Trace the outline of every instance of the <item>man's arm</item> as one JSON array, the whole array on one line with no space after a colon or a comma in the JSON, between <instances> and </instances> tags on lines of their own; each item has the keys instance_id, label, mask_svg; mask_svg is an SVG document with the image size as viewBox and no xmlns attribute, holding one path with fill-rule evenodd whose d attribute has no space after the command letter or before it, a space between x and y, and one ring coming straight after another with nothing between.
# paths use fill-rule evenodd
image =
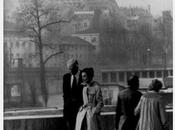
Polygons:
<instances>
[{"instance_id":1,"label":"man's arm","mask_svg":"<svg viewBox=\"0 0 175 130\"><path fill-rule=\"evenodd\" d=\"M116 108L116 113L115 122L116 120L115 124L116 130L118 130L118 127L121 114L121 100L119 95L118 98Z\"/></svg>"},{"instance_id":2,"label":"man's arm","mask_svg":"<svg viewBox=\"0 0 175 130\"><path fill-rule=\"evenodd\" d=\"M85 87L81 84L82 82L81 73L83 72L80 71L78 79L78 82L77 93L78 105L79 107L83 105L83 87Z\"/></svg>"},{"instance_id":3,"label":"man's arm","mask_svg":"<svg viewBox=\"0 0 175 130\"><path fill-rule=\"evenodd\" d=\"M134 112L135 114L135 116L139 116L141 107L142 102L143 98L142 100L143 97L141 97L139 102L136 107Z\"/></svg>"},{"instance_id":4,"label":"man's arm","mask_svg":"<svg viewBox=\"0 0 175 130\"><path fill-rule=\"evenodd\" d=\"M63 77L63 97L64 103L67 103L68 101L67 96L68 98L67 91L67 85L66 80L67 76L65 74Z\"/></svg>"}]
</instances>

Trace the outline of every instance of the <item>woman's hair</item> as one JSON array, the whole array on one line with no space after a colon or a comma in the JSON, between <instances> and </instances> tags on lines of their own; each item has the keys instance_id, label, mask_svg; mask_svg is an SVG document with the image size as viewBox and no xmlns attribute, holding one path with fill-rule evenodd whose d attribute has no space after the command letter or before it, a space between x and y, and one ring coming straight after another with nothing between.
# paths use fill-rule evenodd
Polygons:
<instances>
[{"instance_id":1,"label":"woman's hair","mask_svg":"<svg viewBox=\"0 0 175 130\"><path fill-rule=\"evenodd\" d=\"M81 72L81 73L85 72L86 73L88 78L91 80L93 79L94 75L94 70L91 66L90 68L84 68Z\"/></svg>"},{"instance_id":2,"label":"woman's hair","mask_svg":"<svg viewBox=\"0 0 175 130\"><path fill-rule=\"evenodd\" d=\"M155 80L152 80L152 82L149 86L149 90L153 90L157 92L162 88L162 82L157 79L153 79Z\"/></svg>"}]
</instances>

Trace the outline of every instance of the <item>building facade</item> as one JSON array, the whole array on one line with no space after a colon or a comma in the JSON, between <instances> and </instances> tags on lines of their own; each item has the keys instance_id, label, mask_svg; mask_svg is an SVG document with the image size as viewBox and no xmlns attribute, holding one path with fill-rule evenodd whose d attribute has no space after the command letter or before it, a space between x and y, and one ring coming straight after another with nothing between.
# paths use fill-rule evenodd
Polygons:
<instances>
[{"instance_id":1,"label":"building facade","mask_svg":"<svg viewBox=\"0 0 175 130\"><path fill-rule=\"evenodd\" d=\"M127 25L125 25L127 29L132 30L138 30L138 27L145 24L149 24L150 28L152 28L153 22L153 16L151 14L149 6L148 9L144 9L139 7L132 7L128 8L124 7L122 7L119 9L122 14L125 18L125 24Z\"/></svg>"},{"instance_id":2,"label":"building facade","mask_svg":"<svg viewBox=\"0 0 175 130\"><path fill-rule=\"evenodd\" d=\"M92 32L88 31L82 31L84 32L81 32L77 33L71 35L74 37L78 37L88 42L94 46L95 46L95 51L98 52L100 51L100 45L99 47L100 42L100 40L99 42L100 37L99 33Z\"/></svg>"},{"instance_id":3,"label":"building facade","mask_svg":"<svg viewBox=\"0 0 175 130\"><path fill-rule=\"evenodd\" d=\"M59 52L63 52L60 54L55 56L51 59L50 59L46 65L46 67L56 67L60 66L61 68L66 69L65 67L66 65L67 60L68 60L72 58L77 59L79 61L80 65L84 66L88 66L90 63L94 53L95 47L94 45L93 45L89 42L80 38L76 37L66 36L61 38L59 42L55 41L54 48L58 48L56 50ZM46 57L50 55L54 52L47 49L45 51L47 55Z\"/></svg>"}]
</instances>

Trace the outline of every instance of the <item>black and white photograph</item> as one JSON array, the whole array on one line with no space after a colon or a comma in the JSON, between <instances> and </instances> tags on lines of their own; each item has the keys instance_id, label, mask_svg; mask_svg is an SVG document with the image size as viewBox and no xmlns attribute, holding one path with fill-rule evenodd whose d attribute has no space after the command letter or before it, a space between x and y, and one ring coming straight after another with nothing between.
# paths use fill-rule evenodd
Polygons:
<instances>
[{"instance_id":1,"label":"black and white photograph","mask_svg":"<svg viewBox=\"0 0 175 130\"><path fill-rule=\"evenodd\" d=\"M3 87L3 129L6 130L173 130L173 0L3 0L3 57Z\"/></svg>"}]
</instances>

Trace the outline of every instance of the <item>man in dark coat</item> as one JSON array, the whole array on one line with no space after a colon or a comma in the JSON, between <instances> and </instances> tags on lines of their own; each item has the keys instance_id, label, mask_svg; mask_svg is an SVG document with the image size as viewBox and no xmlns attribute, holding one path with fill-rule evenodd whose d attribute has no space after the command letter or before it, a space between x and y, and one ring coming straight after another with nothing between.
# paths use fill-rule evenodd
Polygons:
<instances>
[{"instance_id":1,"label":"man in dark coat","mask_svg":"<svg viewBox=\"0 0 175 130\"><path fill-rule=\"evenodd\" d=\"M118 97L116 109L116 130L135 130L139 117L136 117L134 114L135 107L136 107L141 97L141 92L137 91L139 87L139 80L138 76L134 75L133 75L129 78L128 83L128 88L120 92Z\"/></svg>"},{"instance_id":2,"label":"man in dark coat","mask_svg":"<svg viewBox=\"0 0 175 130\"><path fill-rule=\"evenodd\" d=\"M78 79L77 74L79 70L78 64L77 60L71 59L67 62L67 66L70 71L70 72L65 74L63 77L63 93L64 107L63 111L64 119L66 123L66 126L68 130L74 130L75 126L76 117L80 106L83 104L82 95L82 89L80 85L80 77L78 82Z\"/></svg>"}]
</instances>

